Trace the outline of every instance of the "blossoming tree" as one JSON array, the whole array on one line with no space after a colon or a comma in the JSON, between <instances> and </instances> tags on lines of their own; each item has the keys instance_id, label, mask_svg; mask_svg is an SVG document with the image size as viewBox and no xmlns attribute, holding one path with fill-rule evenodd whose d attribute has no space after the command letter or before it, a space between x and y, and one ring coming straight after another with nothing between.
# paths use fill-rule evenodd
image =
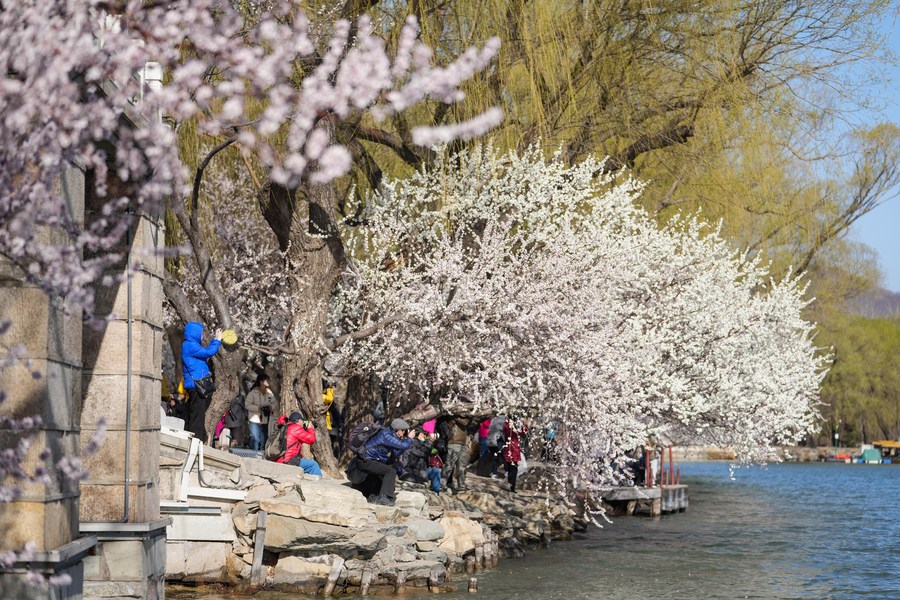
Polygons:
<instances>
[{"instance_id":1,"label":"blossoming tree","mask_svg":"<svg viewBox=\"0 0 900 600\"><path fill-rule=\"evenodd\" d=\"M576 481L599 487L615 479L611 465L652 436L693 436L733 449L742 461L768 457L775 444L795 443L815 422L818 386L828 360L811 343L812 325L801 318L804 288L796 278L770 282L764 265L748 255L737 253L711 228L698 219L679 219L660 229L634 202L642 184L603 175L603 162L591 159L570 168L557 158L547 161L539 151L498 156L489 149L439 160L410 179L386 182L382 193L370 199L366 215L368 226L351 237L354 271L335 306L334 319L350 332L379 324L376 334L347 343L339 352L356 367L388 373L404 387L440 397L410 413L417 421L440 413L501 414L530 417L540 427L560 422L559 461Z\"/></svg>"},{"instance_id":2,"label":"blossoming tree","mask_svg":"<svg viewBox=\"0 0 900 600\"><path fill-rule=\"evenodd\" d=\"M389 54L373 23L362 15L370 3L351 0L338 7L335 24L310 22L294 2L254 2L252 15L223 0L87 0L79 2L1 0L0 17L0 257L14 276L41 287L49 297L75 311L93 312L96 287L117 283L109 268L121 257L118 250L136 211L159 211L167 201L177 215L220 326L233 325L196 215L203 172L222 149L234 147L265 172L266 189L292 198L286 218L264 194L279 242L322 267L301 284L315 290L313 297L328 293L329 282L317 278L341 260L335 247L317 231L308 236L310 219L291 216L307 207L296 201L297 190L309 194L308 213L330 222L335 191L328 183L349 170L355 149L334 137L336 127L370 113L375 120L391 118L426 99L440 104L461 98L460 84L489 63L499 44L487 39L482 47L469 49L443 66L435 66L431 51L417 40L417 27L412 19L401 26L397 51ZM474 136L497 123L503 114L490 109L468 121L413 128L404 135L401 147ZM87 194L99 200L99 214L88 222L68 204L59 187L72 164L86 171ZM209 140L209 148L197 165L186 163L177 143L181 128L194 127ZM172 279L166 287L181 318L197 316ZM30 476L19 470L19 453L6 453L0 475ZM40 424L6 419L3 425L26 433ZM17 360L16 349L10 349L0 362ZM62 466L77 477L79 465L65 462ZM4 487L0 499L14 494Z\"/></svg>"}]
</instances>

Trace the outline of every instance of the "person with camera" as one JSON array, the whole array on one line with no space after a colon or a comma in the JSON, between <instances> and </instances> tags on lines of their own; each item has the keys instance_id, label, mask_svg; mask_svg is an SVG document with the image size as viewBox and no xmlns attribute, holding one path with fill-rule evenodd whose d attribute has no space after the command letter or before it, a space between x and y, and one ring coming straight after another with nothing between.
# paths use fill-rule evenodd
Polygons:
<instances>
[{"instance_id":1,"label":"person with camera","mask_svg":"<svg viewBox=\"0 0 900 600\"><path fill-rule=\"evenodd\" d=\"M441 490L441 468L443 464L433 443L438 437L438 433L429 433L421 429L417 430L410 430L408 436L413 442L410 448L403 453L400 458L401 470L400 480L418 483L430 483L430 490L439 494Z\"/></svg>"},{"instance_id":2,"label":"person with camera","mask_svg":"<svg viewBox=\"0 0 900 600\"><path fill-rule=\"evenodd\" d=\"M189 397L187 412L186 430L191 432L205 444L208 436L205 427L205 415L211 401L212 394L215 390L215 384L208 363L208 359L215 355L221 346L222 330L216 330L213 339L207 346L203 346L202 341L204 325L198 322L190 322L185 325L183 342L181 352L184 381L183 385Z\"/></svg>"},{"instance_id":3,"label":"person with camera","mask_svg":"<svg viewBox=\"0 0 900 600\"><path fill-rule=\"evenodd\" d=\"M395 487L397 475L397 465L399 458L414 442L406 436L410 428L409 424L401 418L394 418L389 427L381 428L367 441L359 458L354 468L359 470L364 475L380 480L379 491L370 501L375 504L393 506L395 501Z\"/></svg>"},{"instance_id":4,"label":"person with camera","mask_svg":"<svg viewBox=\"0 0 900 600\"><path fill-rule=\"evenodd\" d=\"M309 419L304 419L300 412L294 411L289 417L281 416L278 421L279 426L287 426L286 437L286 449L284 455L276 460L276 462L298 466L307 474L322 476L322 471L317 461L302 456L304 443L311 447L316 441L316 435L313 423Z\"/></svg>"},{"instance_id":5,"label":"person with camera","mask_svg":"<svg viewBox=\"0 0 900 600\"><path fill-rule=\"evenodd\" d=\"M248 414L250 437L250 446L252 450L262 451L265 447L268 435L268 421L276 406L276 399L270 388L270 377L264 373L260 373L257 377L253 387L246 397L245 404Z\"/></svg>"}]
</instances>

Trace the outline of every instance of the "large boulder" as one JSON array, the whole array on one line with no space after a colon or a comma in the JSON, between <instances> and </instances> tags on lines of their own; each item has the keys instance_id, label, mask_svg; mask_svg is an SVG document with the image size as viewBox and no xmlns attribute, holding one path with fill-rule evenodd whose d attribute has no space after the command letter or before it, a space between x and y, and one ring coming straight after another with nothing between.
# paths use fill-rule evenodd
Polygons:
<instances>
[{"instance_id":1,"label":"large boulder","mask_svg":"<svg viewBox=\"0 0 900 600\"><path fill-rule=\"evenodd\" d=\"M358 557L368 559L387 544L385 536L372 530L337 526L287 517L275 514L267 520L267 530L265 540L265 549L272 551L320 555L324 553L336 554L345 558Z\"/></svg>"},{"instance_id":2,"label":"large boulder","mask_svg":"<svg viewBox=\"0 0 900 600\"><path fill-rule=\"evenodd\" d=\"M479 544L484 542L482 526L478 523L461 516L443 516L439 522L445 533L438 546L440 550L462 555L473 550Z\"/></svg>"},{"instance_id":3,"label":"large boulder","mask_svg":"<svg viewBox=\"0 0 900 600\"><path fill-rule=\"evenodd\" d=\"M419 492L401 490L396 493L395 506L401 509L407 509L414 512L420 512L425 508L427 501L427 497L423 494Z\"/></svg>"},{"instance_id":4,"label":"large boulder","mask_svg":"<svg viewBox=\"0 0 900 600\"><path fill-rule=\"evenodd\" d=\"M299 485L305 503L315 506L326 508L337 506L345 508L352 508L367 509L369 505L359 491L331 480L304 480Z\"/></svg>"},{"instance_id":5,"label":"large boulder","mask_svg":"<svg viewBox=\"0 0 900 600\"><path fill-rule=\"evenodd\" d=\"M432 520L420 519L411 519L406 525L410 534L418 541L428 541L439 540L444 537L445 531L441 524Z\"/></svg>"},{"instance_id":6,"label":"large boulder","mask_svg":"<svg viewBox=\"0 0 900 600\"><path fill-rule=\"evenodd\" d=\"M295 556L281 556L275 567L274 580L274 584L278 585L281 584L302 585L312 582L318 582L326 580L330 572L331 568L328 564L321 562L307 560L303 558Z\"/></svg>"}]
</instances>

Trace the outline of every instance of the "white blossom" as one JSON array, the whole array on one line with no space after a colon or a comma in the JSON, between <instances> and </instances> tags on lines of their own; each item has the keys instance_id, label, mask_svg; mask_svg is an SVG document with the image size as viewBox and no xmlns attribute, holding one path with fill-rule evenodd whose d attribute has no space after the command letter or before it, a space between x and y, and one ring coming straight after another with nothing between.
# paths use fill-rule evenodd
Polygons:
<instances>
[{"instance_id":1,"label":"white blossom","mask_svg":"<svg viewBox=\"0 0 900 600\"><path fill-rule=\"evenodd\" d=\"M395 382L420 390L442 390L442 410L528 416L539 430L559 420L559 461L569 480L598 489L617 480L622 455L652 439L705 440L735 451L740 461L769 458L775 445L794 443L813 428L819 385L828 360L811 343L812 325L801 318L804 288L795 277L772 282L760 261L734 251L715 229L696 218L677 219L661 228L633 203L642 186L639 182L600 175L603 162L591 159L569 168L557 159L547 160L536 150L499 157L488 148L451 158L443 154L434 166L407 179L384 182L384 192L370 199L365 217L369 226L350 238L356 267L334 308L334 321L348 330L361 329L396 316L376 334L347 345L340 351L355 367L390 374Z\"/></svg>"}]
</instances>

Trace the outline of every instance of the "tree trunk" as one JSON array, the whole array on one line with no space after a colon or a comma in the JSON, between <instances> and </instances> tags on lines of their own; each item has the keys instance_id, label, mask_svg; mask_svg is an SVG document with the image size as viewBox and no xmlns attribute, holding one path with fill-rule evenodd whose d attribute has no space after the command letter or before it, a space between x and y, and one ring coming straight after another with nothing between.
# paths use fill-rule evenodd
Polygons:
<instances>
[{"instance_id":1,"label":"tree trunk","mask_svg":"<svg viewBox=\"0 0 900 600\"><path fill-rule=\"evenodd\" d=\"M379 396L379 391L373 381L373 377L366 375L352 375L348 381L345 402L347 406L343 437L343 454L339 457L342 464L349 462L352 458L348 443L350 430L360 422L373 420L374 408Z\"/></svg>"},{"instance_id":2,"label":"tree trunk","mask_svg":"<svg viewBox=\"0 0 900 600\"><path fill-rule=\"evenodd\" d=\"M345 263L344 248L337 229L337 192L334 185L305 186L295 191L290 191L270 183L263 211L268 221L273 213L272 204L278 202L278 221L269 221L280 242L286 241L287 259L292 273L296 274L291 280L293 311L290 327L290 338L293 342L293 351L285 357L281 395L282 407L286 413L296 409L315 422L318 439L312 448L313 455L325 472L336 476L338 472L337 463L333 455L324 417L326 409L322 400L321 361L330 300ZM289 240L282 239L285 233L283 219L288 216L290 220ZM303 199L308 210L306 215L302 214Z\"/></svg>"},{"instance_id":3,"label":"tree trunk","mask_svg":"<svg viewBox=\"0 0 900 600\"><path fill-rule=\"evenodd\" d=\"M240 390L240 383L245 367L244 360L246 353L236 346L231 348L223 345L215 357L210 360L215 374L216 389L214 393L205 417L205 424L210 446L212 442L217 424L229 406L231 402Z\"/></svg>"}]
</instances>

